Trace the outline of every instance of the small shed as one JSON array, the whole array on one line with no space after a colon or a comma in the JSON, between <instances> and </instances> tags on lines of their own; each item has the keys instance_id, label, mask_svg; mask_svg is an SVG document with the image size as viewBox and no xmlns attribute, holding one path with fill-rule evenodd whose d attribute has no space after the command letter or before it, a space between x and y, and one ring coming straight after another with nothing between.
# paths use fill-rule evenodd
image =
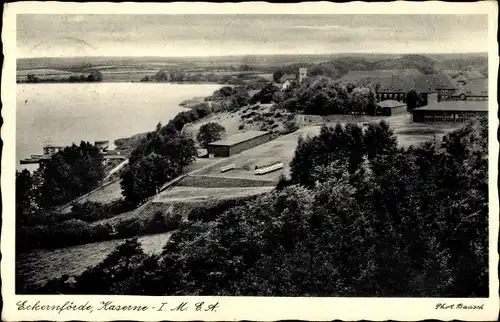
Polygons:
<instances>
[{"instance_id":1,"label":"small shed","mask_svg":"<svg viewBox=\"0 0 500 322\"><path fill-rule=\"evenodd\" d=\"M387 116L402 114L406 112L407 108L405 103L394 100L385 100L378 103L380 114Z\"/></svg>"}]
</instances>

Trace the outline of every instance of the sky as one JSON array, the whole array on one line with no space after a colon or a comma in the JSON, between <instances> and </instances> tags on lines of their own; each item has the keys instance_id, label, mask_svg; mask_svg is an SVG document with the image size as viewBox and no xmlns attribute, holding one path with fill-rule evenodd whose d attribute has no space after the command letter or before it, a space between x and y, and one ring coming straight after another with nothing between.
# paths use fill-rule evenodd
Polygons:
<instances>
[{"instance_id":1,"label":"sky","mask_svg":"<svg viewBox=\"0 0 500 322\"><path fill-rule=\"evenodd\" d=\"M366 53L447 53L488 52L487 15L296 15L117 15L65 15L17 15L17 53L19 58L38 57L113 56L155 56L170 57L285 54Z\"/></svg>"}]
</instances>

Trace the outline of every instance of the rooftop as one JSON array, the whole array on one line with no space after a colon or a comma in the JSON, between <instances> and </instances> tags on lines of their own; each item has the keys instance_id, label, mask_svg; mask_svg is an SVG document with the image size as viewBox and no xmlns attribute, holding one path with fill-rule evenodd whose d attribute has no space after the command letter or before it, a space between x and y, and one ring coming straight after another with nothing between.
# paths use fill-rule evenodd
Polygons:
<instances>
[{"instance_id":1,"label":"rooftop","mask_svg":"<svg viewBox=\"0 0 500 322\"><path fill-rule=\"evenodd\" d=\"M481 79L486 77L478 71L473 70L471 71L467 71L465 72L465 76L470 80Z\"/></svg>"},{"instance_id":2,"label":"rooftop","mask_svg":"<svg viewBox=\"0 0 500 322\"><path fill-rule=\"evenodd\" d=\"M264 135L269 133L270 132L262 131L249 131L245 132L229 136L224 139L216 141L209 143L209 146L214 145L221 146L219 145L229 146L233 145Z\"/></svg>"},{"instance_id":3,"label":"rooftop","mask_svg":"<svg viewBox=\"0 0 500 322\"><path fill-rule=\"evenodd\" d=\"M481 111L488 112L488 101L441 101L441 102L430 104L416 109L414 110L431 111Z\"/></svg>"},{"instance_id":4,"label":"rooftop","mask_svg":"<svg viewBox=\"0 0 500 322\"><path fill-rule=\"evenodd\" d=\"M377 104L381 107L390 107L388 108L404 106L407 104L394 100L385 100L380 102Z\"/></svg>"},{"instance_id":5,"label":"rooftop","mask_svg":"<svg viewBox=\"0 0 500 322\"><path fill-rule=\"evenodd\" d=\"M286 81L287 80L296 80L297 78L295 74L287 74L283 75L280 79L281 84L282 83Z\"/></svg>"},{"instance_id":6,"label":"rooftop","mask_svg":"<svg viewBox=\"0 0 500 322\"><path fill-rule=\"evenodd\" d=\"M484 79L476 79L472 80L467 83L461 88L459 89L455 95L458 96L463 93L467 95L480 96L487 96L488 94L488 79L482 78Z\"/></svg>"},{"instance_id":7,"label":"rooftop","mask_svg":"<svg viewBox=\"0 0 500 322\"><path fill-rule=\"evenodd\" d=\"M382 93L406 93L413 89L420 93L430 93L434 92L438 89L455 89L458 87L455 83L449 76L442 74L428 74L426 75L410 75L404 76L396 75L385 77L366 77L361 79L357 84L361 86L368 86L366 85L378 86L377 92Z\"/></svg>"}]
</instances>

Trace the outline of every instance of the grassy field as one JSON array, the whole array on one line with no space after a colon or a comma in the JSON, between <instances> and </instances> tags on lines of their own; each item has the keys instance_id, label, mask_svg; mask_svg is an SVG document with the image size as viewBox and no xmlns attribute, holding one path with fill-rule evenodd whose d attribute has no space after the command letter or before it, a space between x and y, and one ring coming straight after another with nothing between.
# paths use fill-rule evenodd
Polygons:
<instances>
[{"instance_id":1,"label":"grassy field","mask_svg":"<svg viewBox=\"0 0 500 322\"><path fill-rule=\"evenodd\" d=\"M274 140L241 153L225 159L220 163L212 167L208 167L197 173L197 175L202 175L218 177L235 178L242 178L254 180L264 180L277 182L282 171L288 174L289 168L288 164L293 157L295 149L297 145L299 136L311 135L315 135L319 134L320 126L301 128L293 133L279 137ZM276 162L283 162L285 169L262 175L254 175L255 166L267 165ZM235 164L236 169L223 173L219 172L221 167L230 164Z\"/></svg>"},{"instance_id":2,"label":"grassy field","mask_svg":"<svg viewBox=\"0 0 500 322\"><path fill-rule=\"evenodd\" d=\"M217 113L210 116L199 121L193 123L190 129L186 128L185 133L192 135L195 140L196 136L201 126L207 123L211 122L215 122L223 126L226 131L226 135L233 135L242 132L239 128L240 122L240 115L237 113L221 112L223 113Z\"/></svg>"},{"instance_id":3,"label":"grassy field","mask_svg":"<svg viewBox=\"0 0 500 322\"><path fill-rule=\"evenodd\" d=\"M411 116L407 114L389 117L387 121L397 136L399 145L403 147L408 147L411 145L416 145L431 139L435 136L439 138L448 133L459 128L464 125L458 124L439 124L417 123L411 122Z\"/></svg>"},{"instance_id":4,"label":"grassy field","mask_svg":"<svg viewBox=\"0 0 500 322\"><path fill-rule=\"evenodd\" d=\"M110 184L99 190L98 190L91 194L78 200L78 203L82 204L88 201L95 202L104 203L108 203L122 198L122 190L120 185L120 181L117 181ZM64 208L60 209L60 212L67 213L71 211L72 206L71 205Z\"/></svg>"},{"instance_id":5,"label":"grassy field","mask_svg":"<svg viewBox=\"0 0 500 322\"><path fill-rule=\"evenodd\" d=\"M138 82L146 76L154 75L155 71L116 71L105 70L101 71L103 76L103 82Z\"/></svg>"},{"instance_id":6,"label":"grassy field","mask_svg":"<svg viewBox=\"0 0 500 322\"><path fill-rule=\"evenodd\" d=\"M241 178L233 176L229 177L223 174L217 175L191 175L184 178L176 185L179 186L199 187L208 188L231 188L250 187L271 186L275 186L276 182L273 180L264 180L259 176L255 176L255 178Z\"/></svg>"},{"instance_id":7,"label":"grassy field","mask_svg":"<svg viewBox=\"0 0 500 322\"><path fill-rule=\"evenodd\" d=\"M46 76L51 75L49 76L56 75L71 75L75 74L69 71L52 69L29 69L27 70L23 70L17 71L17 76L27 76L28 74L32 74L36 76Z\"/></svg>"},{"instance_id":8,"label":"grassy field","mask_svg":"<svg viewBox=\"0 0 500 322\"><path fill-rule=\"evenodd\" d=\"M211 188L191 187L179 186L163 192L156 196L153 200L154 203L161 202L194 202L204 200L216 200L231 199L270 192L274 187L270 186L264 187L251 187L229 188Z\"/></svg>"}]
</instances>

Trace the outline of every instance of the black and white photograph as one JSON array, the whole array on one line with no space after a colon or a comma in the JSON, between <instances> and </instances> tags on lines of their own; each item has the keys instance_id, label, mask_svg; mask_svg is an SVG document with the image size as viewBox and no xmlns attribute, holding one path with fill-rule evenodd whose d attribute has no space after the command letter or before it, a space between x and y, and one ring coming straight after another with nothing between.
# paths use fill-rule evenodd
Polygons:
<instances>
[{"instance_id":1,"label":"black and white photograph","mask_svg":"<svg viewBox=\"0 0 500 322\"><path fill-rule=\"evenodd\" d=\"M491 177L491 131L491 108L497 113L496 93L491 93L491 64L499 64L489 58L491 25L488 13L342 13L338 14L220 13L80 13L76 11L64 13L19 13L15 14L14 84L9 93L14 105L3 107L4 123L9 107L15 118L15 148L8 157L15 160L15 168L1 168L16 174L11 194L12 211L1 215L12 219L12 264L15 296L78 295L253 297L274 298L436 298L430 308L481 313L483 301L498 293L498 284L491 288L492 235L491 216L498 220L497 204L496 177Z\"/></svg>"}]
</instances>

